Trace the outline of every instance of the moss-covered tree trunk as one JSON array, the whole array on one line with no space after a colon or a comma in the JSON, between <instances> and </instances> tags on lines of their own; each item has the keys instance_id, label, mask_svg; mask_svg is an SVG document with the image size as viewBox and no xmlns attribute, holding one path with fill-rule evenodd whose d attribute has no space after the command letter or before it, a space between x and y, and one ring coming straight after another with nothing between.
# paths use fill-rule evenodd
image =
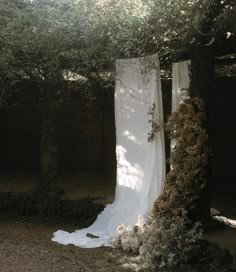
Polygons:
<instances>
[{"instance_id":1,"label":"moss-covered tree trunk","mask_svg":"<svg viewBox=\"0 0 236 272\"><path fill-rule=\"evenodd\" d=\"M41 110L41 116L42 120L41 124L41 132L40 155L40 189L46 191L53 187L57 176L58 156L58 148L57 141L56 124L55 120L56 116L55 104L56 104L56 87L54 83L45 82L42 87Z\"/></svg>"},{"instance_id":2,"label":"moss-covered tree trunk","mask_svg":"<svg viewBox=\"0 0 236 272\"><path fill-rule=\"evenodd\" d=\"M206 108L206 119L203 125L205 130L208 135L208 144L211 148L211 138L209 134L208 113L208 103L209 97L212 93L212 89L214 76L214 50L209 46L197 46L192 49L191 62L191 74L190 95L192 98L196 97L200 97L205 100ZM204 222L208 221L210 217L210 199L211 201L210 192L210 174L211 168L210 170L211 161L209 156L208 160L208 164L206 174L206 187L202 191L200 198L199 205L196 209L196 220L200 220Z\"/></svg>"}]
</instances>

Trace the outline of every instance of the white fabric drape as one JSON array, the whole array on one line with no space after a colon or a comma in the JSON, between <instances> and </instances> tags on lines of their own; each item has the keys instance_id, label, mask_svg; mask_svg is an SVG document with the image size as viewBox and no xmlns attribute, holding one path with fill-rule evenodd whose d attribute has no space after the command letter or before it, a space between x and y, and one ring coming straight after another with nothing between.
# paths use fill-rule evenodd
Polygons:
<instances>
[{"instance_id":1,"label":"white fabric drape","mask_svg":"<svg viewBox=\"0 0 236 272\"><path fill-rule=\"evenodd\" d=\"M157 55L151 57L123 60L118 60L116 65L117 73L115 92L115 111L116 133L117 176L115 199L113 203L106 206L103 212L99 214L95 222L89 227L72 233L68 233L60 230L54 233L53 241L63 244L71 244L82 247L91 248L103 246L110 246L117 229L120 224L131 226L137 224L140 218L146 215L151 208L154 201L162 191L163 184L165 177L165 161L164 138L163 127L156 135L153 142L148 143L148 134L151 130L149 110L150 107L154 102L156 106L155 116L162 123L163 117L162 100L158 58ZM86 236L88 233L100 237L98 238L90 238ZM153 67L153 60L157 65Z\"/></svg>"},{"instance_id":2,"label":"white fabric drape","mask_svg":"<svg viewBox=\"0 0 236 272\"><path fill-rule=\"evenodd\" d=\"M187 91L185 90L189 88L190 81L189 74L189 67L192 61L188 60L186 61L178 62L172 64L172 112L176 111L183 100L189 97Z\"/></svg>"},{"instance_id":3,"label":"white fabric drape","mask_svg":"<svg viewBox=\"0 0 236 272\"><path fill-rule=\"evenodd\" d=\"M185 99L189 98L188 92L187 89L188 89L190 85L189 68L190 64L191 66L191 62L192 61L188 60L186 61L178 62L172 64L172 112L173 112L177 111L179 106ZM171 149L172 151L175 147L176 143L175 139L172 139L170 145L171 145Z\"/></svg>"}]
</instances>

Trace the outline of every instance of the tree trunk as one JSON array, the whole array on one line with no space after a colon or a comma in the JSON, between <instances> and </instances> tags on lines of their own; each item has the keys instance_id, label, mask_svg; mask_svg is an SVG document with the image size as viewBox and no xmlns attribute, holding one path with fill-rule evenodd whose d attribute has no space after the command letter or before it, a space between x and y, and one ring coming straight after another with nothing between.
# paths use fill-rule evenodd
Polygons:
<instances>
[{"instance_id":1,"label":"tree trunk","mask_svg":"<svg viewBox=\"0 0 236 272\"><path fill-rule=\"evenodd\" d=\"M40 185L40 189L48 191L52 186L53 188L57 175L58 153L57 136L55 122L55 106L56 92L54 84L46 82L43 85L42 97L41 102L41 114L42 122L41 131L40 162L41 179Z\"/></svg>"},{"instance_id":2,"label":"tree trunk","mask_svg":"<svg viewBox=\"0 0 236 272\"><path fill-rule=\"evenodd\" d=\"M213 51L211 47L203 46L198 46L193 48L192 52L191 61L191 72L190 95L192 97L200 97L204 99L206 104L206 113L207 117L204 126L208 135L208 145L211 149L211 138L209 134L208 111L208 100L212 90L214 75L214 61L213 63L214 58ZM198 211L196 211L196 216L203 222L209 221L210 215L210 206L211 202L210 191L210 186L211 160L209 155L208 160L208 165L206 177L207 183L206 187L202 191L202 195L201 193L199 204Z\"/></svg>"}]
</instances>

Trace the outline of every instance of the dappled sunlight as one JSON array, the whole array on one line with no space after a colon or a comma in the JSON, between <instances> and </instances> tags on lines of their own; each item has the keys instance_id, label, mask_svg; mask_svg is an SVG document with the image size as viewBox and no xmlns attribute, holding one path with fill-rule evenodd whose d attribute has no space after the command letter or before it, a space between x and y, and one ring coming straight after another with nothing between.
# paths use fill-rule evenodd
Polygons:
<instances>
[{"instance_id":1,"label":"dappled sunlight","mask_svg":"<svg viewBox=\"0 0 236 272\"><path fill-rule=\"evenodd\" d=\"M129 140L133 142L135 144L139 145L143 144L137 139L137 137L128 130L125 130L121 135L125 137Z\"/></svg>"},{"instance_id":2,"label":"dappled sunlight","mask_svg":"<svg viewBox=\"0 0 236 272\"><path fill-rule=\"evenodd\" d=\"M149 63L153 56L148 58L143 63L143 59L121 60L117 61L117 72L120 77L117 76L115 87L115 109L116 141L117 173L115 199L113 203L106 206L103 212L99 214L95 222L87 228L72 233L68 233L60 230L54 233L53 241L63 244L73 244L81 247L92 248L112 245L112 239L117 232L117 227L121 225L126 227L133 226L139 222L141 217L146 215L152 206L155 199L161 192L165 174L165 166L164 137L163 130L156 134L152 142L148 142L148 135L151 129L149 111L150 105L157 104L156 111L157 117L162 119L162 104L161 91L159 82L158 71L154 73L144 65ZM89 238L93 234L93 239ZM158 60L157 55L154 59Z\"/></svg>"},{"instance_id":3,"label":"dappled sunlight","mask_svg":"<svg viewBox=\"0 0 236 272\"><path fill-rule=\"evenodd\" d=\"M118 145L116 149L117 155L118 166L117 169L117 174L119 177L119 179L117 183L119 186L123 186L131 189L137 192L140 192L142 188L142 182L144 175L144 173L141 167L136 163L133 165L127 160L126 156L126 152L127 152L122 146Z\"/></svg>"}]
</instances>

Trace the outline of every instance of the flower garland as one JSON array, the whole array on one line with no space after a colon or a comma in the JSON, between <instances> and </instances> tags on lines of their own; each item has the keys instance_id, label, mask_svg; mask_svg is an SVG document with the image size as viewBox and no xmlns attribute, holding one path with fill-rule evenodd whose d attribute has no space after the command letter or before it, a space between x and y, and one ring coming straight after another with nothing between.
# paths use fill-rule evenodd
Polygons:
<instances>
[{"instance_id":1,"label":"flower garland","mask_svg":"<svg viewBox=\"0 0 236 272\"><path fill-rule=\"evenodd\" d=\"M192 212L198 205L200 194L206 183L206 168L208 161L208 150L207 141L208 139L206 131L204 128L205 116L205 104L202 98L197 97L195 98L185 100L180 106L178 111L173 113L166 124L166 130L170 137L170 139L175 141L175 147L172 149L170 158L171 170L167 175L164 190L160 197L155 202L153 208L153 215L157 217L160 212L179 210L177 209L184 209L189 212Z\"/></svg>"}]
</instances>

